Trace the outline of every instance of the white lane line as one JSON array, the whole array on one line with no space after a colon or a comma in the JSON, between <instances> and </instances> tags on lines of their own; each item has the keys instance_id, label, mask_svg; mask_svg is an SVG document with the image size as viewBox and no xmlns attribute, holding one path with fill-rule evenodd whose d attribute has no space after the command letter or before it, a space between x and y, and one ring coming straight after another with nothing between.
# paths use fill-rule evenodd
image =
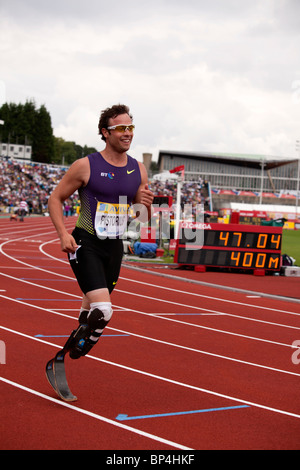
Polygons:
<instances>
[{"instance_id":1,"label":"white lane line","mask_svg":"<svg viewBox=\"0 0 300 470\"><path fill-rule=\"evenodd\" d=\"M193 449L174 442L135 428L120 423L104 417L100 415L86 410L62 401L51 397L32 389L2 377L0 379L3 382L39 397L47 400L70 409L76 412L98 420L122 429L150 439L161 443L177 449L186 450L193 450Z\"/></svg>"},{"instance_id":2,"label":"white lane line","mask_svg":"<svg viewBox=\"0 0 300 470\"><path fill-rule=\"evenodd\" d=\"M257 305L250 304L243 302L236 301L229 299L225 299L221 297L215 297L197 293L189 292L161 285L154 284L120 276L119 279L134 283L150 286L156 289L160 289L188 295L212 300L227 303L263 310L273 311L276 312L293 315L300 316L300 313L296 312L292 312L287 310L278 309ZM49 254L44 250L44 246L54 242L58 239L54 239L49 241L43 242L39 248L44 255L49 257L61 263L68 264L68 261L61 259ZM222 313L225 315L254 321L265 322L261 320L258 320L232 314L226 313Z\"/></svg>"},{"instance_id":3,"label":"white lane line","mask_svg":"<svg viewBox=\"0 0 300 470\"><path fill-rule=\"evenodd\" d=\"M127 366L90 355L86 355L85 357L119 368L162 381L183 387L189 389L194 390L233 401L246 404L247 405L259 408L265 410L270 411L299 419L300 415L295 413L271 407L247 400L242 399L235 397L210 390L188 384L174 380L161 376L137 369ZM28 339L40 342L54 347L58 349L62 347L39 338L33 337L17 331L2 327L1 328L9 332L19 335Z\"/></svg>"},{"instance_id":4,"label":"white lane line","mask_svg":"<svg viewBox=\"0 0 300 470\"><path fill-rule=\"evenodd\" d=\"M244 338L256 341L274 344L287 347L291 345L274 341L231 332L214 328L182 321L169 318L149 313L142 312L137 310L131 309L133 311L142 315L150 316L172 322L179 323L184 325L216 332L220 333ZM44 289L52 291L68 296L76 298L83 298L73 294L66 291L62 291L52 288L14 277L0 272L0 275L22 282ZM151 299L158 300L155 298L139 294L134 294L130 292L124 291L119 289L115 289L116 291L130 295L138 296ZM277 326L288 328L296 329L300 329L300 328L296 327L292 327L288 325L274 324ZM197 307L193 307L188 305L171 302L176 305L197 309ZM65 275L61 277L72 279L71 277ZM160 299L160 301L170 303L170 301L165 301Z\"/></svg>"}]
</instances>

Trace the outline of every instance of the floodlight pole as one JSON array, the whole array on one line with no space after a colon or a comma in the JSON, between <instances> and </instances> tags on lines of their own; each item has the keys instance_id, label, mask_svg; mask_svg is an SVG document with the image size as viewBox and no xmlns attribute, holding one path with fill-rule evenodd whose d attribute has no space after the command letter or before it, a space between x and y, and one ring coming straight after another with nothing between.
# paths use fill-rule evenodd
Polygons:
<instances>
[{"instance_id":1,"label":"floodlight pole","mask_svg":"<svg viewBox=\"0 0 300 470\"><path fill-rule=\"evenodd\" d=\"M182 181L182 177L178 177L177 182L177 191L176 208L175 227L175 231L174 236L175 234L175 239L178 239L179 237L179 229L180 221L181 201L181 195Z\"/></svg>"},{"instance_id":2,"label":"floodlight pole","mask_svg":"<svg viewBox=\"0 0 300 470\"><path fill-rule=\"evenodd\" d=\"M0 140L1 147L0 152L0 156L2 156L2 135L1 137L1 142ZM4 120L0 120L0 125L4 125L5 123L5 121Z\"/></svg>"},{"instance_id":3,"label":"floodlight pole","mask_svg":"<svg viewBox=\"0 0 300 470\"><path fill-rule=\"evenodd\" d=\"M262 202L263 186L264 170L264 160L262 157L261 166L261 182L260 195L260 199L259 203L261 206Z\"/></svg>"},{"instance_id":4,"label":"floodlight pole","mask_svg":"<svg viewBox=\"0 0 300 470\"><path fill-rule=\"evenodd\" d=\"M298 212L299 194L299 187L300 169L300 142L298 139L296 142L296 149L298 152L298 157L297 174L297 178L296 195L296 219L298 216Z\"/></svg>"}]
</instances>

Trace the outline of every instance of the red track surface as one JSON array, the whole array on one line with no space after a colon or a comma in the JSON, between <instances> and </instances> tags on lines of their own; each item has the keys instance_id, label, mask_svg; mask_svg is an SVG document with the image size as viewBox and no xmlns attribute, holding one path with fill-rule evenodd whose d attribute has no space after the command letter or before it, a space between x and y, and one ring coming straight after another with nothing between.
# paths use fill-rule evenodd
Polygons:
<instances>
[{"instance_id":1,"label":"red track surface","mask_svg":"<svg viewBox=\"0 0 300 470\"><path fill-rule=\"evenodd\" d=\"M47 382L44 371L46 363L56 352L76 326L81 294L60 246L49 218L27 218L23 223L0 219L0 312L1 318L0 337L6 353L6 363L0 365L1 413L1 449L99 449L112 450L237 449L300 449L300 401L299 387L300 365L291 361L300 357L293 342L300 339L300 302L276 298L272 294L299 299L299 280L277 277L257 278L251 275L181 272L168 269L153 270L161 275L123 266L120 279L112 296L114 315L101 340L88 356L77 361L66 358L69 385L79 401L68 404L57 398ZM254 297L250 293L189 282L183 276L206 283L219 284L271 295ZM66 223L71 230L75 221L69 218ZM119 415L127 415L127 420L117 419Z\"/></svg>"}]
</instances>

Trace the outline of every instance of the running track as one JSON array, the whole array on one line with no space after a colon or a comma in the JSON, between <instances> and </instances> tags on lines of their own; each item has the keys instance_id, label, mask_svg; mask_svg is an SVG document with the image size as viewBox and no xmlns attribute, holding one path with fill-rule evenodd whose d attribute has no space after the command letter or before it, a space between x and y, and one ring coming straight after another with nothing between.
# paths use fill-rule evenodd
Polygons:
<instances>
[{"instance_id":1,"label":"running track","mask_svg":"<svg viewBox=\"0 0 300 470\"><path fill-rule=\"evenodd\" d=\"M58 399L47 382L44 371L45 364L65 342L70 333L76 326L81 294L57 239L49 218L26 218L23 223L0 218L0 333L2 362L0 366L1 414L1 449L71 449L140 450L256 449L300 449L300 397L299 390L300 364L293 363L292 358L300 359L293 341L300 340L300 302L273 297L253 296L248 293L188 282L177 271L176 276L158 276L146 270L131 269L124 263L118 284L112 296L114 315L99 343L88 356L77 361L65 359L70 388L78 398L78 402L66 403ZM246 289L254 276L244 275ZM66 224L71 231L75 219L68 218ZM266 278L260 278L260 293Z\"/></svg>"}]
</instances>

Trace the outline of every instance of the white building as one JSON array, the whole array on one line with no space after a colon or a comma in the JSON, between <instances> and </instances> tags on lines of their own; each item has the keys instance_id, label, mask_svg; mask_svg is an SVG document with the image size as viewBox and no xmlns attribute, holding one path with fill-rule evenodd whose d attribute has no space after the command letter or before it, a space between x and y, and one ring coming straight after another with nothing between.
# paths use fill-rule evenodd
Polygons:
<instances>
[{"instance_id":1,"label":"white building","mask_svg":"<svg viewBox=\"0 0 300 470\"><path fill-rule=\"evenodd\" d=\"M31 160L32 152L32 147L28 145L12 144L13 143L6 144L8 143L0 143L0 156L4 157L15 158L13 159Z\"/></svg>"}]
</instances>

